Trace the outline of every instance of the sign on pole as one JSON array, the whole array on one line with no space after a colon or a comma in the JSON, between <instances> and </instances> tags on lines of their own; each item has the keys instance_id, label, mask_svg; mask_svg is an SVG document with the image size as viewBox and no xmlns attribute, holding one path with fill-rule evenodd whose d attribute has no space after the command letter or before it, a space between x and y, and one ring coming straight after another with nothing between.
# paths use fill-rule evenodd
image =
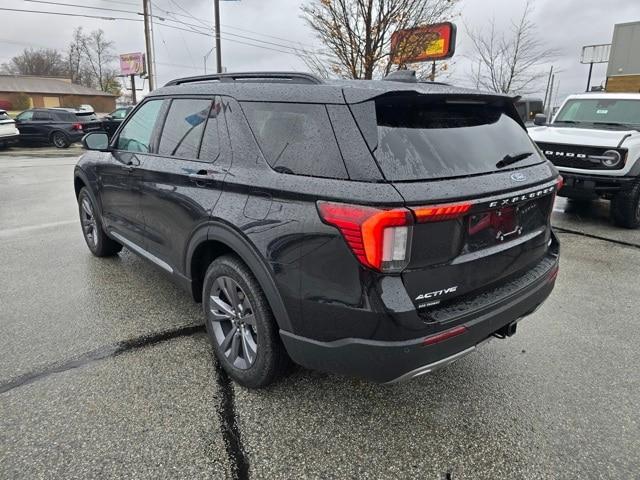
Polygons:
<instances>
[{"instance_id":1,"label":"sign on pole","mask_svg":"<svg viewBox=\"0 0 640 480\"><path fill-rule=\"evenodd\" d=\"M122 76L141 75L146 74L146 68L145 57L144 53L138 52L134 53L124 54L120 55L120 68Z\"/></svg>"},{"instance_id":2,"label":"sign on pole","mask_svg":"<svg viewBox=\"0 0 640 480\"><path fill-rule=\"evenodd\" d=\"M450 58L455 53L456 27L453 23L447 22L442 23L422 26L410 29L400 30L393 33L391 39L391 59L394 64L401 64L439 60Z\"/></svg>"},{"instance_id":3,"label":"sign on pole","mask_svg":"<svg viewBox=\"0 0 640 480\"><path fill-rule=\"evenodd\" d=\"M581 60L580 60L582 64L607 63L609 59L611 47L611 44L600 44L598 45L593 45L583 46L582 51Z\"/></svg>"}]
</instances>

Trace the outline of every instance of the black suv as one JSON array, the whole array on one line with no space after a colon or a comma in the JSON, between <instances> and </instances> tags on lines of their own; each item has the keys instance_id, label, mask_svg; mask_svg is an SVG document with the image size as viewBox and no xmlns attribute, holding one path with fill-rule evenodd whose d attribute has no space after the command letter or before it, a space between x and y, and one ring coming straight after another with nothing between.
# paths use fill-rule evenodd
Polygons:
<instances>
[{"instance_id":1,"label":"black suv","mask_svg":"<svg viewBox=\"0 0 640 480\"><path fill-rule=\"evenodd\" d=\"M175 80L151 94L129 114L109 143L105 133L89 133L83 140L88 151L77 163L74 182L86 244L96 256L115 255L124 246L159 266L203 304L207 330L221 365L237 382L253 388L271 383L292 361L313 369L365 377L378 382L393 382L416 377L456 360L490 338L511 336L519 320L536 310L552 291L558 271L558 242L549 224L552 206L561 178L529 138L510 97L419 81L404 72L380 81L322 81L310 75L295 73L224 74Z\"/></svg>"},{"instance_id":2,"label":"black suv","mask_svg":"<svg viewBox=\"0 0 640 480\"><path fill-rule=\"evenodd\" d=\"M20 132L20 141L26 143L43 143L50 144L58 148L68 148L73 142L79 142L86 133L101 129L100 121L91 118L92 113L76 112L72 109L58 108L38 108L24 111L15 118L16 126Z\"/></svg>"}]
</instances>

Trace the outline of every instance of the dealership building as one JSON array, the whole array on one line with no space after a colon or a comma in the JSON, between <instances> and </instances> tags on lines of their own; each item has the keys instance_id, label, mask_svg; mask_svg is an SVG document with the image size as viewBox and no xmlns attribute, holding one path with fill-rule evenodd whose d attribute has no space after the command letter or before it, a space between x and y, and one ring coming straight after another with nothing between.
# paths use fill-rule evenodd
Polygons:
<instances>
[{"instance_id":1,"label":"dealership building","mask_svg":"<svg viewBox=\"0 0 640 480\"><path fill-rule=\"evenodd\" d=\"M70 79L57 77L26 76L20 75L9 75L1 74L0 79L0 107L9 110L18 110L15 106L19 104L18 98L26 96L31 107L41 108L46 107L76 107L82 104L92 105L96 112L112 112L115 108L116 95L89 88L72 83Z\"/></svg>"}]
</instances>

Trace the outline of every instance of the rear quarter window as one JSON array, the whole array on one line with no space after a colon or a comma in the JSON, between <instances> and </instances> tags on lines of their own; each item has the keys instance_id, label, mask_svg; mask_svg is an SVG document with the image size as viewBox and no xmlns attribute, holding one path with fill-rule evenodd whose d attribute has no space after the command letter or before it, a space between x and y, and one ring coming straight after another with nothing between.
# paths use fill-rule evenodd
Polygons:
<instances>
[{"instance_id":1,"label":"rear quarter window","mask_svg":"<svg viewBox=\"0 0 640 480\"><path fill-rule=\"evenodd\" d=\"M278 172L292 174L329 178L346 179L348 177L325 106L318 104L271 103L262 102L243 102L242 107L250 126L269 165Z\"/></svg>"}]
</instances>

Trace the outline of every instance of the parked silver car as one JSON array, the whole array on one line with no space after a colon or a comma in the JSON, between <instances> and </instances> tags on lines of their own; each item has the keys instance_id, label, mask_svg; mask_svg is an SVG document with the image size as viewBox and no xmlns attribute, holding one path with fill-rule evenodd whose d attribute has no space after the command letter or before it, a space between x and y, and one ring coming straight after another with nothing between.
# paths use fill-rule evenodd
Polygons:
<instances>
[{"instance_id":1,"label":"parked silver car","mask_svg":"<svg viewBox=\"0 0 640 480\"><path fill-rule=\"evenodd\" d=\"M7 146L18 142L20 132L16 127L15 121L11 118L5 110L0 110L0 148L3 148Z\"/></svg>"}]
</instances>

